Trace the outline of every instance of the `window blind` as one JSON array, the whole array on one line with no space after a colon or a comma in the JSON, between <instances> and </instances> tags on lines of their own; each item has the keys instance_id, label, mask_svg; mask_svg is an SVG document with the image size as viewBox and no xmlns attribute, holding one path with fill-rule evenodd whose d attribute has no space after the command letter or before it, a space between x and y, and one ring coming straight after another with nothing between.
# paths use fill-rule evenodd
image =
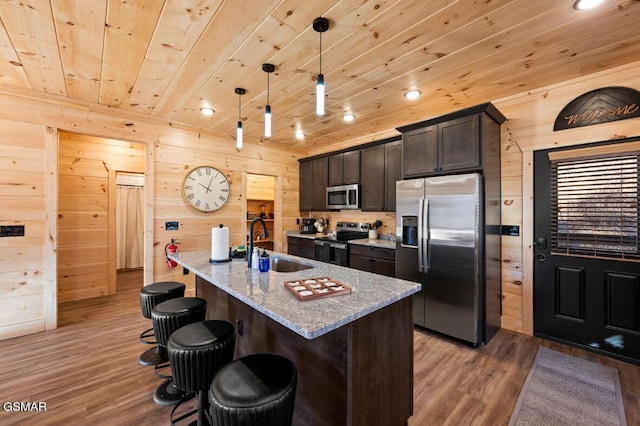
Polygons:
<instances>
[{"instance_id":1,"label":"window blind","mask_svg":"<svg viewBox=\"0 0 640 426\"><path fill-rule=\"evenodd\" d=\"M640 155L636 154L605 156L598 158L560 159L551 161L551 239L552 249L555 253L583 255L598 257L633 259L640 259L639 246L640 237L638 225L638 164Z\"/></svg>"}]
</instances>

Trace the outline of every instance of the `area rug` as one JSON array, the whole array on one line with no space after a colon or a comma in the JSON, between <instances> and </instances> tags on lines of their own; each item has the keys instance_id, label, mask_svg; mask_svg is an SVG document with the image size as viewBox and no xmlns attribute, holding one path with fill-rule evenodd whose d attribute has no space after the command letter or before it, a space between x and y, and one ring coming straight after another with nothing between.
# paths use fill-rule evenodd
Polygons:
<instances>
[{"instance_id":1,"label":"area rug","mask_svg":"<svg viewBox=\"0 0 640 426\"><path fill-rule=\"evenodd\" d=\"M617 369L605 366L545 348L540 346L535 360L524 385L509 423L510 426L538 425L594 425L601 426L605 425L626 426L626 422Z\"/></svg>"}]
</instances>

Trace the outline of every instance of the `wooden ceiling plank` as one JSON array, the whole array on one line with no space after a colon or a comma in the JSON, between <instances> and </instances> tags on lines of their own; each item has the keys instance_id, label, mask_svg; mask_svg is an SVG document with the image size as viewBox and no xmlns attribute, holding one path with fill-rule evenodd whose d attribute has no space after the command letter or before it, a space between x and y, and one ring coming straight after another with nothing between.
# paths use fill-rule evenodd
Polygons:
<instances>
[{"instance_id":1,"label":"wooden ceiling plank","mask_svg":"<svg viewBox=\"0 0 640 426\"><path fill-rule=\"evenodd\" d=\"M0 62L0 83L19 87L32 88L23 66L3 24L0 18L0 57L3 59Z\"/></svg>"},{"instance_id":2,"label":"wooden ceiling plank","mask_svg":"<svg viewBox=\"0 0 640 426\"><path fill-rule=\"evenodd\" d=\"M0 2L0 16L16 52L30 82L31 88L42 92L67 95L60 58L55 27L52 18L52 10L48 0L8 0Z\"/></svg>"},{"instance_id":3,"label":"wooden ceiling plank","mask_svg":"<svg viewBox=\"0 0 640 426\"><path fill-rule=\"evenodd\" d=\"M130 98L127 108L143 113L150 113L184 63L188 55L198 41L202 33L218 10L223 0L182 0L178 2L172 1L167 3L159 19L157 29L152 39Z\"/></svg>"},{"instance_id":4,"label":"wooden ceiling plank","mask_svg":"<svg viewBox=\"0 0 640 426\"><path fill-rule=\"evenodd\" d=\"M163 7L163 1L153 0L139 0L135 1L119 0L108 0L102 73L100 88L100 104L125 109L129 102L129 98L133 88Z\"/></svg>"},{"instance_id":5,"label":"wooden ceiling plank","mask_svg":"<svg viewBox=\"0 0 640 426\"><path fill-rule=\"evenodd\" d=\"M72 2L64 0L51 0L52 7L59 40L61 60L64 72L67 93L70 97L96 103L99 103L100 76L102 65L102 58L104 42L104 29L106 17L107 0L76 1Z\"/></svg>"},{"instance_id":6,"label":"wooden ceiling plank","mask_svg":"<svg viewBox=\"0 0 640 426\"><path fill-rule=\"evenodd\" d=\"M270 0L260 7L255 7L254 0L237 0L233 1L225 0L203 33L200 39L189 54L184 64L171 82L168 88L159 100L151 114L171 118L194 96L201 92L204 85L228 59L254 30L258 23L263 21L278 4L279 0Z\"/></svg>"}]
</instances>

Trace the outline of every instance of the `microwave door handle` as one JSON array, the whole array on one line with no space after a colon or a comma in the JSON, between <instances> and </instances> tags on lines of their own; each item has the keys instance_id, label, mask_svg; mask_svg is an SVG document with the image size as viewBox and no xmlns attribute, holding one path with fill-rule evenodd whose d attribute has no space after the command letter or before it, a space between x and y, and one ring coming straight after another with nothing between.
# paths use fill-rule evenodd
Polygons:
<instances>
[{"instance_id":1,"label":"microwave door handle","mask_svg":"<svg viewBox=\"0 0 640 426\"><path fill-rule=\"evenodd\" d=\"M423 225L424 217L424 213L425 199L420 198L419 203L418 226L418 270L421 272L425 272L424 255L424 240L423 242L424 234L424 223Z\"/></svg>"},{"instance_id":2,"label":"microwave door handle","mask_svg":"<svg viewBox=\"0 0 640 426\"><path fill-rule=\"evenodd\" d=\"M426 198L422 201L424 205L423 211L424 213L423 225L424 227L423 232L424 240L420 241L423 246L423 258L424 272L428 273L430 269L429 260L429 250L430 228L430 223L429 219L430 217L429 213L430 213L429 199Z\"/></svg>"}]
</instances>

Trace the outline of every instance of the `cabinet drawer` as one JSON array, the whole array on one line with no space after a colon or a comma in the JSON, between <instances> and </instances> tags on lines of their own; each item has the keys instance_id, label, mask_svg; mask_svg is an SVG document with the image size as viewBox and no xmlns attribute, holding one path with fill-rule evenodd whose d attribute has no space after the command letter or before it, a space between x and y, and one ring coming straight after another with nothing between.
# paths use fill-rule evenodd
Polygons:
<instances>
[{"instance_id":1,"label":"cabinet drawer","mask_svg":"<svg viewBox=\"0 0 640 426\"><path fill-rule=\"evenodd\" d=\"M395 250L368 246L358 245L352 244L354 245L350 245L350 253L356 255L388 260L395 261Z\"/></svg>"}]
</instances>

